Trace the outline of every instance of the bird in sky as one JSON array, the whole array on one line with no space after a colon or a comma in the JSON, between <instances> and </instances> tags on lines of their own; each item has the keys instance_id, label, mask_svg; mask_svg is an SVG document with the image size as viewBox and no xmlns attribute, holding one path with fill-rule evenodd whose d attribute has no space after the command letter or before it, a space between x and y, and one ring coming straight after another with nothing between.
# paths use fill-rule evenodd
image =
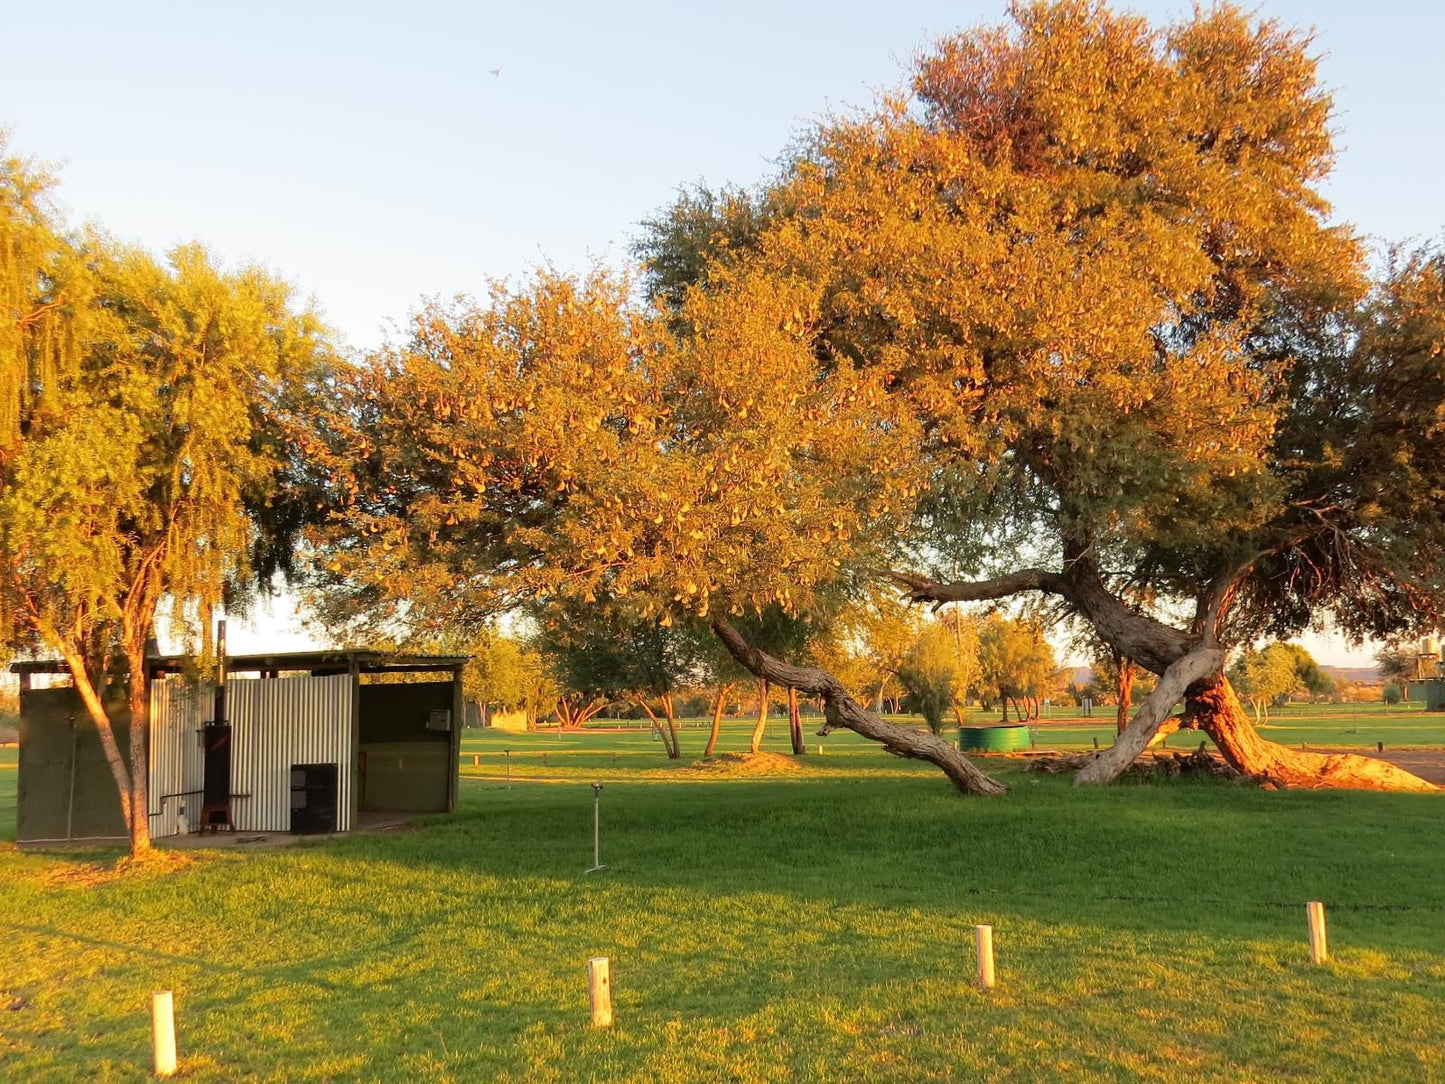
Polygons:
<instances>
[{"instance_id":1,"label":"bird in sky","mask_svg":"<svg viewBox=\"0 0 1445 1084\"><path fill-rule=\"evenodd\" d=\"M500 66L489 70L491 74L495 77L499 77L501 73L502 69Z\"/></svg>"}]
</instances>

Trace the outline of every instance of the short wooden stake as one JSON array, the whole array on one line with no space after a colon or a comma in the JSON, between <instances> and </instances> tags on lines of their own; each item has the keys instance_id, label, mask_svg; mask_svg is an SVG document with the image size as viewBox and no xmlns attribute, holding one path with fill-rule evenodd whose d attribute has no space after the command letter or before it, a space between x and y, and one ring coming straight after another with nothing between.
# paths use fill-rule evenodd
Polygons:
<instances>
[{"instance_id":1,"label":"short wooden stake","mask_svg":"<svg viewBox=\"0 0 1445 1084\"><path fill-rule=\"evenodd\" d=\"M1377 752L1383 753L1384 744L1383 741L1377 741Z\"/></svg>"},{"instance_id":2,"label":"short wooden stake","mask_svg":"<svg viewBox=\"0 0 1445 1084\"><path fill-rule=\"evenodd\" d=\"M152 1003L154 1071L157 1077L169 1077L175 1074L177 1067L177 1051L172 991L154 991Z\"/></svg>"},{"instance_id":3,"label":"short wooden stake","mask_svg":"<svg viewBox=\"0 0 1445 1084\"><path fill-rule=\"evenodd\" d=\"M977 980L981 989L988 990L993 988L996 982L993 949L992 925L976 925L975 931L977 954Z\"/></svg>"},{"instance_id":4,"label":"short wooden stake","mask_svg":"<svg viewBox=\"0 0 1445 1084\"><path fill-rule=\"evenodd\" d=\"M1324 903L1317 901L1309 901L1307 905L1310 951L1312 963L1319 965L1328 961L1328 949Z\"/></svg>"},{"instance_id":5,"label":"short wooden stake","mask_svg":"<svg viewBox=\"0 0 1445 1084\"><path fill-rule=\"evenodd\" d=\"M613 1014L610 989L609 959L605 957L595 957L588 960L590 1006L591 1010L591 1026L596 1027L607 1027L613 1024Z\"/></svg>"},{"instance_id":6,"label":"short wooden stake","mask_svg":"<svg viewBox=\"0 0 1445 1084\"><path fill-rule=\"evenodd\" d=\"M480 754L476 753L472 753L472 766L475 767L479 766L480 762Z\"/></svg>"}]
</instances>

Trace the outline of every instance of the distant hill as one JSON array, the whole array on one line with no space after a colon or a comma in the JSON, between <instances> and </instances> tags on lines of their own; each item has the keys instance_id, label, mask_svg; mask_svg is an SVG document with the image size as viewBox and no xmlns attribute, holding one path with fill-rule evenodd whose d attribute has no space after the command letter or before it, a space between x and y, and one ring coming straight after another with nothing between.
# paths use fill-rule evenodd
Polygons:
<instances>
[{"instance_id":1,"label":"distant hill","mask_svg":"<svg viewBox=\"0 0 1445 1084\"><path fill-rule=\"evenodd\" d=\"M1381 682L1381 677L1377 667L1340 667L1322 664L1321 669L1333 680L1337 682L1350 683L1375 684Z\"/></svg>"}]
</instances>

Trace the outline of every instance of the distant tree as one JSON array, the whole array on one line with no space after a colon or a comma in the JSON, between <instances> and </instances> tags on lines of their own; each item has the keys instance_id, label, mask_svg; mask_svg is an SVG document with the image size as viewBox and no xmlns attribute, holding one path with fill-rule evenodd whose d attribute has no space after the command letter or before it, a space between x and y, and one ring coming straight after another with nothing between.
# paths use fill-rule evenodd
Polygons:
<instances>
[{"instance_id":1,"label":"distant tree","mask_svg":"<svg viewBox=\"0 0 1445 1084\"><path fill-rule=\"evenodd\" d=\"M688 639L681 629L639 616L625 606L582 603L568 607L563 617L546 624L534 641L540 653L548 661L562 691L557 703L558 718L563 727L579 727L612 701L626 699L635 702L650 719L663 740L669 759L681 757L673 696L691 667ZM663 715L660 721L652 708L655 703Z\"/></svg>"},{"instance_id":2,"label":"distant tree","mask_svg":"<svg viewBox=\"0 0 1445 1084\"><path fill-rule=\"evenodd\" d=\"M1383 702L1387 705L1393 705L1401 703L1404 698L1404 694L1400 683L1393 681L1388 681L1383 685L1381 695Z\"/></svg>"},{"instance_id":3,"label":"distant tree","mask_svg":"<svg viewBox=\"0 0 1445 1084\"><path fill-rule=\"evenodd\" d=\"M944 714L951 711L960 722L960 705L977 667L977 637L972 634L972 628L954 628L942 621L932 620L923 624L914 642L900 662L896 676L908 692L910 704L921 715L934 734L942 734Z\"/></svg>"},{"instance_id":4,"label":"distant tree","mask_svg":"<svg viewBox=\"0 0 1445 1084\"><path fill-rule=\"evenodd\" d=\"M1297 687L1298 679L1295 656L1284 643L1271 643L1261 650L1247 649L1240 654L1230 669L1229 674L1232 684L1246 697L1254 712L1256 725L1268 719L1268 710L1270 705Z\"/></svg>"},{"instance_id":5,"label":"distant tree","mask_svg":"<svg viewBox=\"0 0 1445 1084\"><path fill-rule=\"evenodd\" d=\"M1398 646L1388 646L1375 655L1376 665L1382 679L1396 683L1403 699L1408 699L1408 683L1416 676L1417 658L1413 652Z\"/></svg>"},{"instance_id":6,"label":"distant tree","mask_svg":"<svg viewBox=\"0 0 1445 1084\"><path fill-rule=\"evenodd\" d=\"M1013 700L1019 722L1037 718L1040 690L1057 668L1052 649L1038 627L1030 622L1011 619L995 614L983 622L979 630L979 657L982 679L997 690L1002 704L1002 719L1007 723L1009 702Z\"/></svg>"}]
</instances>

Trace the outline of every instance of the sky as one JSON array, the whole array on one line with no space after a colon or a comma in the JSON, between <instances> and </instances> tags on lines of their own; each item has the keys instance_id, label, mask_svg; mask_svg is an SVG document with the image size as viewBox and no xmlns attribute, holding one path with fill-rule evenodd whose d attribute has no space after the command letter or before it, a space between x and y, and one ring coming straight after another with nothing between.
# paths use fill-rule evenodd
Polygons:
<instances>
[{"instance_id":1,"label":"sky","mask_svg":"<svg viewBox=\"0 0 1445 1084\"><path fill-rule=\"evenodd\" d=\"M0 69L0 126L9 129L12 149L56 165L61 204L73 222L97 221L116 236L156 251L199 239L229 262L261 262L297 285L353 349L377 347L428 297L484 292L492 279L517 279L545 262L565 271L623 262L640 223L691 182L751 184L769 175L777 155L803 126L831 112L865 106L900 82L907 61L941 33L1002 19L1003 1L678 4L263 2L231 5L111 2L11 5L0 22L7 45ZM1316 28L1323 81L1336 92L1339 163L1325 190L1339 218L1384 241L1445 235L1445 82L1439 75L1445 4L1404 0L1273 0L1259 10L1285 24ZM310 643L286 604L232 632L235 650L281 650ZM1325 662L1366 663L1371 652L1309 640ZM1187 3L1116 4L1166 21L1188 11Z\"/></svg>"}]
</instances>

